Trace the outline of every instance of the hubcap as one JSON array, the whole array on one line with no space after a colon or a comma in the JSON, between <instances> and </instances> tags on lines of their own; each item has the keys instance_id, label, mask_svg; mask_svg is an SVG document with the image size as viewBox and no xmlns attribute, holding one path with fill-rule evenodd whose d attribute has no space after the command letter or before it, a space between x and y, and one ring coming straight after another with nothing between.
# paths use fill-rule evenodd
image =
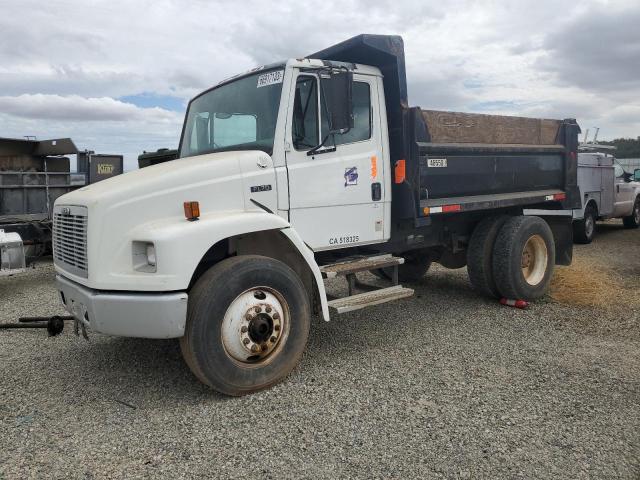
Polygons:
<instances>
[{"instance_id":1,"label":"hubcap","mask_svg":"<svg viewBox=\"0 0 640 480\"><path fill-rule=\"evenodd\" d=\"M221 330L223 346L227 354L235 361L248 364L254 364L268 361L285 342L289 327L289 312L287 304L282 295L275 291L266 287L257 287L248 290L237 296L235 300L229 305L224 317Z\"/></svg>"},{"instance_id":2,"label":"hubcap","mask_svg":"<svg viewBox=\"0 0 640 480\"><path fill-rule=\"evenodd\" d=\"M594 223L595 223L592 215L588 215L585 219L585 232L587 237L591 237L593 233L594 229Z\"/></svg>"},{"instance_id":3,"label":"hubcap","mask_svg":"<svg viewBox=\"0 0 640 480\"><path fill-rule=\"evenodd\" d=\"M527 283L534 286L540 283L543 279L546 272L548 259L548 253L546 245L543 239L540 235L532 235L527 241L523 249L521 265L523 275Z\"/></svg>"}]
</instances>

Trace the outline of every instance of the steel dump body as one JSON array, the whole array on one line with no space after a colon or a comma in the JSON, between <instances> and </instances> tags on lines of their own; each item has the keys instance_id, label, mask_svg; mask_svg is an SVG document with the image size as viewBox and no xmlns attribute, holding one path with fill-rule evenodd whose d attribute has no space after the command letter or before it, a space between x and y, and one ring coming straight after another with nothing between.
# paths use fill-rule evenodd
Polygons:
<instances>
[{"instance_id":1,"label":"steel dump body","mask_svg":"<svg viewBox=\"0 0 640 480\"><path fill-rule=\"evenodd\" d=\"M570 209L579 206L580 200L577 185L577 152L579 127L574 119L556 120L426 110L408 106L403 40L400 36L360 35L309 56L313 58L378 66L383 73L392 167L396 167L399 161L404 164L402 178L395 177L392 209L394 222L413 219L415 226L425 226L425 208L456 203L459 212L515 207L519 208L544 206L553 209ZM549 203L549 195L563 194Z\"/></svg>"},{"instance_id":2,"label":"steel dump body","mask_svg":"<svg viewBox=\"0 0 640 480\"><path fill-rule=\"evenodd\" d=\"M454 198L456 203L466 203L461 197L499 195L505 200L512 193L511 205L527 203L534 197L566 192L573 185L567 185L567 179L575 185L575 158L564 143L566 126L574 123L554 120L423 110L415 109L415 146L413 150L417 158L419 181L418 190L421 207L437 205L439 200ZM525 192L533 193L530 198Z\"/></svg>"}]
</instances>

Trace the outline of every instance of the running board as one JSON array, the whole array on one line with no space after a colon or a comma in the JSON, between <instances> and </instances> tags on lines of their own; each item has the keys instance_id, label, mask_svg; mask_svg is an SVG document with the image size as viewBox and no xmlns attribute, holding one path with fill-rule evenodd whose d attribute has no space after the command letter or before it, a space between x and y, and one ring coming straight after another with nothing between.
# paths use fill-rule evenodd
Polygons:
<instances>
[{"instance_id":1,"label":"running board","mask_svg":"<svg viewBox=\"0 0 640 480\"><path fill-rule=\"evenodd\" d=\"M328 302L329 308L335 313L340 314L357 310L370 306L376 305L411 296L414 294L414 290L409 288L402 287L401 285L397 285L390 287L376 290L333 300Z\"/></svg>"},{"instance_id":2,"label":"running board","mask_svg":"<svg viewBox=\"0 0 640 480\"><path fill-rule=\"evenodd\" d=\"M374 256L357 258L319 267L321 272L325 278L334 278L338 276L346 276L350 274L364 271L368 271L390 267L394 267L404 263L404 258L398 257L394 257L389 254Z\"/></svg>"}]
</instances>

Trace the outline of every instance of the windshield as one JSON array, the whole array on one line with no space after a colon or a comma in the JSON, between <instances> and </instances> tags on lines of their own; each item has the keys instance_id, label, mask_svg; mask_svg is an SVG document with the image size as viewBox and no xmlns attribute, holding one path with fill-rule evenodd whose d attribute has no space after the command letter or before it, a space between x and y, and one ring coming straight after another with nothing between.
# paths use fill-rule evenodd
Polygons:
<instances>
[{"instance_id":1,"label":"windshield","mask_svg":"<svg viewBox=\"0 0 640 480\"><path fill-rule=\"evenodd\" d=\"M284 70L280 69L254 74L217 87L199 96L190 103L181 141L180 158L219 151L236 150L261 150L271 155L273 150L274 138L281 93Z\"/></svg>"}]
</instances>

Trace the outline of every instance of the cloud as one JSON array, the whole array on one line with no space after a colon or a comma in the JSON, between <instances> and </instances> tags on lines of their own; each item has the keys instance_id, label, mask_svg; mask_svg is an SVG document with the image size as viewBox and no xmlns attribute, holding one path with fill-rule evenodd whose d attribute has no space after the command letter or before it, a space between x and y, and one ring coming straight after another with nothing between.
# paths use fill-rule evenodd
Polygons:
<instances>
[{"instance_id":1,"label":"cloud","mask_svg":"<svg viewBox=\"0 0 640 480\"><path fill-rule=\"evenodd\" d=\"M640 135L640 35L636 34L640 19L640 4L635 0L585 0L558 8L557 0L484 1L384 0L313 0L304 5L288 0L278 2L217 0L180 1L76 0L25 1L4 3L0 20L0 135L71 136L80 146L112 153L124 152L131 166L140 151L177 145L183 113L180 107L196 94L221 80L258 65L306 55L360 33L402 34L406 45L409 103L428 108L565 118L576 116L584 127L601 126L601 138Z\"/></svg>"},{"instance_id":2,"label":"cloud","mask_svg":"<svg viewBox=\"0 0 640 480\"><path fill-rule=\"evenodd\" d=\"M38 94L24 94L19 96L0 96L0 111L6 114L24 118L66 121L79 121L88 122L99 121L116 122L143 121L151 123L175 123L179 116L174 112L157 107L149 108L141 108L134 105L107 97L97 98L86 98L75 95L66 96Z\"/></svg>"},{"instance_id":3,"label":"cloud","mask_svg":"<svg viewBox=\"0 0 640 480\"><path fill-rule=\"evenodd\" d=\"M558 30L549 34L542 45L544 53L536 63L538 68L554 73L558 81L563 85L574 85L590 91L597 91L606 94L632 91L637 94L640 83L640 37L639 33L640 19L640 9L637 4L634 8L615 9L609 6L589 9Z\"/></svg>"}]
</instances>

